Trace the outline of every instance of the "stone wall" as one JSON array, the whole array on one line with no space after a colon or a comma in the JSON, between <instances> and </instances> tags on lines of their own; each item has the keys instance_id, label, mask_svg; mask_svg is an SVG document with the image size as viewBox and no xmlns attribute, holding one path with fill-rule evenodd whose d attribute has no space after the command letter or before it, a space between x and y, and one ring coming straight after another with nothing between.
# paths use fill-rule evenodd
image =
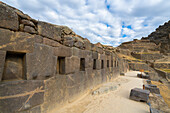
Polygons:
<instances>
[{"instance_id":1,"label":"stone wall","mask_svg":"<svg viewBox=\"0 0 170 113\"><path fill-rule=\"evenodd\" d=\"M154 65L154 68L163 69L170 69L170 63L162 62L164 63L156 63L152 64Z\"/></svg>"},{"instance_id":2,"label":"stone wall","mask_svg":"<svg viewBox=\"0 0 170 113\"><path fill-rule=\"evenodd\" d=\"M19 10L0 2L0 62L0 111L4 113L11 113L16 112L23 113L27 113L31 112L36 113L41 113L39 112L47 113L62 106L66 103L74 100L83 94L84 94L90 89L95 87L100 84L104 83L118 76L121 72L125 72L129 69L126 61L120 58L113 52L104 48L98 47L88 41L88 40L77 35L69 28L65 26L60 26L40 21L33 19Z\"/></svg>"},{"instance_id":3,"label":"stone wall","mask_svg":"<svg viewBox=\"0 0 170 113\"><path fill-rule=\"evenodd\" d=\"M152 53L154 54L150 53L138 53L132 52L131 55L136 58L138 59L145 60L143 61L155 60L163 58L163 55L158 53Z\"/></svg>"},{"instance_id":4,"label":"stone wall","mask_svg":"<svg viewBox=\"0 0 170 113\"><path fill-rule=\"evenodd\" d=\"M155 70L159 75L161 77L167 80L168 82L170 79L170 73L168 73L159 69L155 69Z\"/></svg>"}]
</instances>

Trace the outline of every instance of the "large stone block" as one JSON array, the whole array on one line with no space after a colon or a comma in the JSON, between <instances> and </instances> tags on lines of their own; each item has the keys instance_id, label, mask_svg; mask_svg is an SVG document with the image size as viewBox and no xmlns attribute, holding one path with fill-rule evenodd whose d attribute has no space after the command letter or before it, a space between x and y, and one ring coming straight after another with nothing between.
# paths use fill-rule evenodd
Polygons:
<instances>
[{"instance_id":1,"label":"large stone block","mask_svg":"<svg viewBox=\"0 0 170 113\"><path fill-rule=\"evenodd\" d=\"M27 33L21 32L14 32L9 30L3 29L0 28L0 50L10 51L19 52L25 53L32 52L33 52L34 36L35 35L31 35Z\"/></svg>"},{"instance_id":2,"label":"large stone block","mask_svg":"<svg viewBox=\"0 0 170 113\"><path fill-rule=\"evenodd\" d=\"M97 58L96 63L96 69L99 70L101 69L101 60L98 60Z\"/></svg>"},{"instance_id":3,"label":"large stone block","mask_svg":"<svg viewBox=\"0 0 170 113\"><path fill-rule=\"evenodd\" d=\"M144 87L145 89L150 91L151 93L160 94L160 92L159 87L158 89L156 85L151 85L153 84L147 85L148 84L144 85Z\"/></svg>"},{"instance_id":4,"label":"large stone block","mask_svg":"<svg viewBox=\"0 0 170 113\"><path fill-rule=\"evenodd\" d=\"M48 45L54 47L56 47L63 46L58 42L47 38L43 38L43 44Z\"/></svg>"},{"instance_id":5,"label":"large stone block","mask_svg":"<svg viewBox=\"0 0 170 113\"><path fill-rule=\"evenodd\" d=\"M73 47L74 43L75 40L74 40L72 36L65 36L63 40L63 44L70 47Z\"/></svg>"},{"instance_id":6,"label":"large stone block","mask_svg":"<svg viewBox=\"0 0 170 113\"><path fill-rule=\"evenodd\" d=\"M5 63L6 51L1 51L0 49L0 63L1 61L0 66L0 82L2 80L2 76L4 69Z\"/></svg>"},{"instance_id":7,"label":"large stone block","mask_svg":"<svg viewBox=\"0 0 170 113\"><path fill-rule=\"evenodd\" d=\"M87 50L91 50L91 45L90 41L85 40L84 43L85 49Z\"/></svg>"},{"instance_id":8,"label":"large stone block","mask_svg":"<svg viewBox=\"0 0 170 113\"><path fill-rule=\"evenodd\" d=\"M38 21L38 33L43 36L44 36L57 41L61 41L61 38L62 30L61 26L54 25L49 23Z\"/></svg>"},{"instance_id":9,"label":"large stone block","mask_svg":"<svg viewBox=\"0 0 170 113\"><path fill-rule=\"evenodd\" d=\"M137 101L140 101L147 102L147 101L149 98L150 91L148 90L144 90L139 88L135 88L131 90L130 95L130 99Z\"/></svg>"},{"instance_id":10,"label":"large stone block","mask_svg":"<svg viewBox=\"0 0 170 113\"><path fill-rule=\"evenodd\" d=\"M65 72L66 74L73 73L79 71L80 71L80 58L75 56L71 56L73 57L66 57L65 66L66 70L65 68Z\"/></svg>"},{"instance_id":11,"label":"large stone block","mask_svg":"<svg viewBox=\"0 0 170 113\"><path fill-rule=\"evenodd\" d=\"M98 59L98 53L96 52L92 52L92 58L94 59Z\"/></svg>"},{"instance_id":12,"label":"large stone block","mask_svg":"<svg viewBox=\"0 0 170 113\"><path fill-rule=\"evenodd\" d=\"M13 11L14 10L4 4L2 3L0 3L0 27L5 28L11 29L14 30L18 30L19 26L19 24L18 15Z\"/></svg>"},{"instance_id":13,"label":"large stone block","mask_svg":"<svg viewBox=\"0 0 170 113\"><path fill-rule=\"evenodd\" d=\"M40 44L35 44L34 52L32 53L26 54L26 63L27 71L26 76L27 74L27 79L47 79L49 77L53 76L55 72L54 67L56 67L55 64L56 61L54 60L53 53L53 49L51 47Z\"/></svg>"},{"instance_id":14,"label":"large stone block","mask_svg":"<svg viewBox=\"0 0 170 113\"><path fill-rule=\"evenodd\" d=\"M54 54L55 56L68 57L72 56L72 49L69 47L64 46L60 46L60 47L53 48Z\"/></svg>"},{"instance_id":15,"label":"large stone block","mask_svg":"<svg viewBox=\"0 0 170 113\"><path fill-rule=\"evenodd\" d=\"M0 111L4 113L10 113L19 112L24 110L29 109L35 106L42 104L44 101L44 82L42 81L22 80L23 81L18 81L2 82L0 85Z\"/></svg>"},{"instance_id":16,"label":"large stone block","mask_svg":"<svg viewBox=\"0 0 170 113\"><path fill-rule=\"evenodd\" d=\"M85 57L85 68L92 68L93 66L93 59L91 57L87 57L86 59Z\"/></svg>"},{"instance_id":17,"label":"large stone block","mask_svg":"<svg viewBox=\"0 0 170 113\"><path fill-rule=\"evenodd\" d=\"M42 106L42 110L45 111L47 112L45 113L47 113L52 110L60 107L63 103L68 97L68 95L66 83L66 76L61 75L57 75L57 76L50 78L46 80L45 80L44 84L45 82L45 87L44 100L44 104Z\"/></svg>"}]
</instances>

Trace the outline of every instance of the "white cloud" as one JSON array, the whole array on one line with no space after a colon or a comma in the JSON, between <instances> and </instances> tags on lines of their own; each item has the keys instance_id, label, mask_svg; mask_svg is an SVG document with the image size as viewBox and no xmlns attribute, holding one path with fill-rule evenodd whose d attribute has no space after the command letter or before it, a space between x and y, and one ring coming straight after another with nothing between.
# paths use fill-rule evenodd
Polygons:
<instances>
[{"instance_id":1,"label":"white cloud","mask_svg":"<svg viewBox=\"0 0 170 113\"><path fill-rule=\"evenodd\" d=\"M72 29L78 34L88 39L93 43L101 42L103 44L117 46L121 43L127 41L133 40L135 38L139 39L144 36L146 36L152 32L156 28L161 24L162 24L170 18L169 8L170 4L170 1L160 0L21 0L1 0L4 2L21 10L29 15L33 18L59 25L66 25Z\"/></svg>"}]
</instances>

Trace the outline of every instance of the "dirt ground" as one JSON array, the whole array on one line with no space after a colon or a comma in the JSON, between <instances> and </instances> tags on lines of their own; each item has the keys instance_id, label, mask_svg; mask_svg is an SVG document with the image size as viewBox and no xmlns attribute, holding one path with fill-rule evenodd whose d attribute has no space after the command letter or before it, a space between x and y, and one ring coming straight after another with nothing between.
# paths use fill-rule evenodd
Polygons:
<instances>
[{"instance_id":1,"label":"dirt ground","mask_svg":"<svg viewBox=\"0 0 170 113\"><path fill-rule=\"evenodd\" d=\"M124 76L120 76L111 82L117 83L118 85L117 89L113 90L115 91L110 91L106 93L97 95L92 95L90 94L79 100L69 104L59 110L58 110L53 113L149 113L149 107L146 103L142 102L137 102L129 99L130 91L131 89L136 87L141 88L142 88L143 83L143 79L137 78L136 76L138 72L134 71L132 71L125 74L127 75Z\"/></svg>"}]
</instances>

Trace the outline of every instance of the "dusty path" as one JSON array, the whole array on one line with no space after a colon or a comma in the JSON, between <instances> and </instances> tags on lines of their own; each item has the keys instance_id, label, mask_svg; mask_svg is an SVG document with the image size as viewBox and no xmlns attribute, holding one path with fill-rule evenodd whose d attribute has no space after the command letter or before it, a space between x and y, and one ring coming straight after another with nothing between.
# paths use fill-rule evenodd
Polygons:
<instances>
[{"instance_id":1,"label":"dusty path","mask_svg":"<svg viewBox=\"0 0 170 113\"><path fill-rule=\"evenodd\" d=\"M130 90L135 87L142 88L143 83L143 79L137 78L136 75L139 72L136 72L132 71L134 72L129 72L124 76L120 76L116 79L113 82L113 83L118 84L119 87L115 90L114 91L110 91L107 93L102 94L98 95L89 95L82 99L66 106L58 111L54 112L57 113L149 113L149 107L146 103L138 102L134 101L129 99Z\"/></svg>"}]
</instances>

